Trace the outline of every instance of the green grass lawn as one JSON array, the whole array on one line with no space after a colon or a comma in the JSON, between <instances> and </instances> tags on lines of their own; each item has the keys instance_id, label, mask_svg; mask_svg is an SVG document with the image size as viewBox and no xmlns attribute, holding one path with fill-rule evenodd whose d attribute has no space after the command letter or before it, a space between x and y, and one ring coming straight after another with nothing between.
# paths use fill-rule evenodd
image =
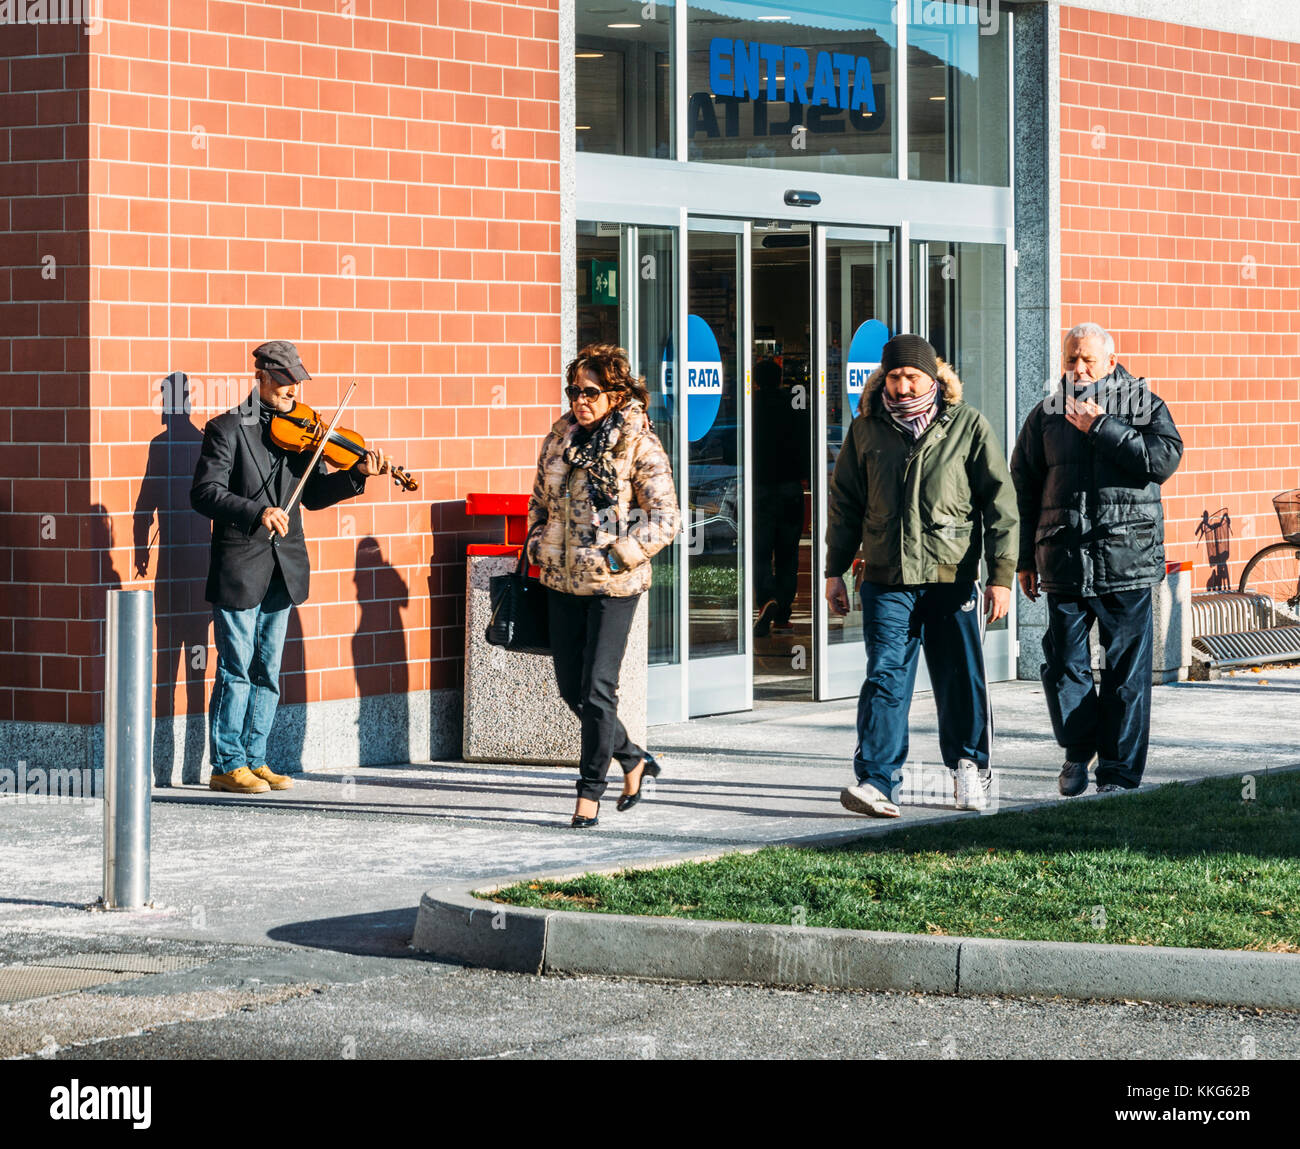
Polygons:
<instances>
[{"instance_id":1,"label":"green grass lawn","mask_svg":"<svg viewBox=\"0 0 1300 1149\"><path fill-rule=\"evenodd\" d=\"M497 902L555 909L968 936L1300 952L1300 770L1255 775L1256 799L1244 802L1242 778L1167 785L1152 792L901 829L836 848L770 848L708 862L510 887L492 895Z\"/></svg>"}]
</instances>

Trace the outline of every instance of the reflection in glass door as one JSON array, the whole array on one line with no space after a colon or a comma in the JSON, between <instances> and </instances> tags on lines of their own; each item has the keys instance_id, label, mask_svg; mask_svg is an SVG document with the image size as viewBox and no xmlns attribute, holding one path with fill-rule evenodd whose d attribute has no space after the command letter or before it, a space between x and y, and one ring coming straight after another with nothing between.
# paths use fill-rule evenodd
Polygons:
<instances>
[{"instance_id":1,"label":"reflection in glass door","mask_svg":"<svg viewBox=\"0 0 1300 1149\"><path fill-rule=\"evenodd\" d=\"M814 468L816 519L814 601L817 632L814 681L818 700L857 695L864 677L865 657L859 594L861 562L857 560L845 575L852 610L846 617L831 617L823 598L828 482L863 395L866 381L879 364L882 346L897 331L894 244L889 230L822 227L818 229L814 280L816 287L818 390L816 442L820 444L821 465Z\"/></svg>"},{"instance_id":2,"label":"reflection in glass door","mask_svg":"<svg viewBox=\"0 0 1300 1149\"><path fill-rule=\"evenodd\" d=\"M749 558L753 574L753 658L755 699L809 700L812 696L813 596L812 552L819 544L809 505L812 435L811 224L765 219L752 224L750 296L752 321L751 482L753 512Z\"/></svg>"},{"instance_id":3,"label":"reflection in glass door","mask_svg":"<svg viewBox=\"0 0 1300 1149\"><path fill-rule=\"evenodd\" d=\"M671 354L673 326L675 321L677 261L675 257L676 229L661 227L638 226L629 229L628 250L631 266L635 268L629 348L633 373L645 378L650 395L649 417L670 461L677 458L677 427L670 414L663 384L663 365ZM681 547L672 544L661 549L652 559L652 583L649 595L649 664L653 666L680 664L680 609L676 590Z\"/></svg>"},{"instance_id":4,"label":"reflection in glass door","mask_svg":"<svg viewBox=\"0 0 1300 1149\"><path fill-rule=\"evenodd\" d=\"M1007 450L1009 351L1007 296L1010 276L1006 245L1000 243L920 241L911 243L912 325L954 369L963 383L963 401L985 414L1006 457ZM1014 616L1016 596L1012 595L1012 614L989 627L985 645L986 671L991 681L1014 677ZM983 567L981 580L988 574Z\"/></svg>"},{"instance_id":5,"label":"reflection in glass door","mask_svg":"<svg viewBox=\"0 0 1300 1149\"><path fill-rule=\"evenodd\" d=\"M748 608L750 571L743 559L746 552L746 413L749 378L746 301L748 225L729 221L691 220L688 236L686 341L682 381L674 393L685 401L679 424L688 439L686 540L688 652L688 709L691 716L749 709L752 701L752 669L749 663Z\"/></svg>"}]
</instances>

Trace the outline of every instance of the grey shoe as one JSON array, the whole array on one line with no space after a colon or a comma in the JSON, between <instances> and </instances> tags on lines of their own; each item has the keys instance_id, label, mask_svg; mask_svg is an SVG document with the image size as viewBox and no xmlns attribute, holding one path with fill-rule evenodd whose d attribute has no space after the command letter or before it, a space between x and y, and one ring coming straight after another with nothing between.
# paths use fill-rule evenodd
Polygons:
<instances>
[{"instance_id":1,"label":"grey shoe","mask_svg":"<svg viewBox=\"0 0 1300 1149\"><path fill-rule=\"evenodd\" d=\"M842 789L840 796L841 805L849 811L875 817L890 818L898 818L901 813L897 806L889 800L887 796L875 787L868 784L858 784Z\"/></svg>"},{"instance_id":2,"label":"grey shoe","mask_svg":"<svg viewBox=\"0 0 1300 1149\"><path fill-rule=\"evenodd\" d=\"M1127 787L1120 784L1114 783L1099 784L1097 786L1097 793L1131 792L1136 787Z\"/></svg>"},{"instance_id":3,"label":"grey shoe","mask_svg":"<svg viewBox=\"0 0 1300 1149\"><path fill-rule=\"evenodd\" d=\"M1065 761L1058 778L1058 789L1061 796L1071 797L1081 795L1088 787L1088 763Z\"/></svg>"}]
</instances>

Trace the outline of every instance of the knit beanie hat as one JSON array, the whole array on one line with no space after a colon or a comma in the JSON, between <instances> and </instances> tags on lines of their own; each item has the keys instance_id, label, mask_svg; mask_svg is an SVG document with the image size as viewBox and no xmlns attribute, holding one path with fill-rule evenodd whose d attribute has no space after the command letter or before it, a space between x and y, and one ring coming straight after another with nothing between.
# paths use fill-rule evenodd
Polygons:
<instances>
[{"instance_id":1,"label":"knit beanie hat","mask_svg":"<svg viewBox=\"0 0 1300 1149\"><path fill-rule=\"evenodd\" d=\"M937 381L939 369L935 350L925 339L913 334L899 334L886 343L882 351L881 368L885 374L900 367L911 367L921 371Z\"/></svg>"}]
</instances>

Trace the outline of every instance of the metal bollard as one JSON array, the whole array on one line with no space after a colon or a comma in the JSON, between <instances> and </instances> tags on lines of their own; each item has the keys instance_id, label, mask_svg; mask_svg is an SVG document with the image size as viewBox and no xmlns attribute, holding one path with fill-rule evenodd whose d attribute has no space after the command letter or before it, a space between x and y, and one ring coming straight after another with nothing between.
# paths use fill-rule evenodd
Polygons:
<instances>
[{"instance_id":1,"label":"metal bollard","mask_svg":"<svg viewBox=\"0 0 1300 1149\"><path fill-rule=\"evenodd\" d=\"M104 692L104 869L103 906L107 909L139 909L149 903L150 806L151 790L153 625L152 592L111 590L107 595L105 688Z\"/></svg>"}]
</instances>

